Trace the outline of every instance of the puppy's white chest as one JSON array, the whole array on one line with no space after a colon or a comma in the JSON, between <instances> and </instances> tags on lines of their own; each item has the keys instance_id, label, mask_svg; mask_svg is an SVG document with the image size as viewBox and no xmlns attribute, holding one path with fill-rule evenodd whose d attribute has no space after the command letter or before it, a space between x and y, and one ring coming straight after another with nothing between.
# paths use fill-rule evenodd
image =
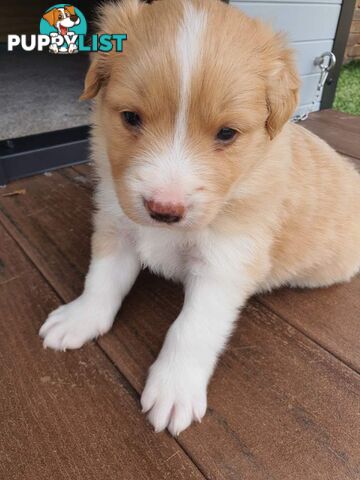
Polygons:
<instances>
[{"instance_id":1,"label":"puppy's white chest","mask_svg":"<svg viewBox=\"0 0 360 480\"><path fill-rule=\"evenodd\" d=\"M144 228L139 230L136 241L136 248L143 265L151 269L152 271L165 277L177 280L183 280L186 274L188 268L189 252L192 248L187 243L186 239L180 234L165 230Z\"/></svg>"}]
</instances>

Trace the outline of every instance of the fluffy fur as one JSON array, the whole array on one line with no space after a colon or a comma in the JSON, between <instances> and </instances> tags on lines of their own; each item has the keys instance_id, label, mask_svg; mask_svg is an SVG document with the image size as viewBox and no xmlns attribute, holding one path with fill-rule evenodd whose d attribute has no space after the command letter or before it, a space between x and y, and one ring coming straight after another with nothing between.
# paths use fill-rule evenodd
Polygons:
<instances>
[{"instance_id":1,"label":"fluffy fur","mask_svg":"<svg viewBox=\"0 0 360 480\"><path fill-rule=\"evenodd\" d=\"M182 312L170 328L158 358L150 370L141 402L157 432L165 428L176 435L205 414L207 386L217 360L230 335L239 311L251 294L283 285L317 287L350 280L360 267L360 177L352 167L324 142L301 127L287 123L297 104L299 81L292 54L282 38L260 22L217 0L160 0L148 5L134 0L103 6L100 15L100 33L126 32L128 36L124 54L95 54L85 81L84 98L95 98L92 148L99 179L96 195L92 260L84 291L80 298L52 313L40 331L46 346L62 350L81 347L85 342L109 330L125 296L143 266L169 278L182 281L185 286L185 300ZM180 222L168 225L152 219L144 205L144 199L167 205L183 205L186 214ZM121 118L121 111L137 111L144 122L139 130L128 128ZM233 142L224 145L215 138L222 127L230 127L239 132Z\"/></svg>"}]
</instances>

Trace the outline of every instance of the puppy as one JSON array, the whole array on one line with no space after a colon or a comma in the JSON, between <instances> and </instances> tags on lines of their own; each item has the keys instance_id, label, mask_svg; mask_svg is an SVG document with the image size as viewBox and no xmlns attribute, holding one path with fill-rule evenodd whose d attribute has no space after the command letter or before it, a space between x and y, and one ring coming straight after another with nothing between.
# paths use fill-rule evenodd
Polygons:
<instances>
[{"instance_id":1,"label":"puppy","mask_svg":"<svg viewBox=\"0 0 360 480\"><path fill-rule=\"evenodd\" d=\"M299 82L292 53L279 35L260 22L217 0L167 0L146 4L134 0L103 6L100 13L100 32L127 32L128 38L125 53L95 54L86 77L83 99L95 98L92 149L98 175L91 263L83 294L76 300L52 313L40 331L45 346L60 350L79 348L86 342L109 331L123 300L143 266L167 278L184 282L185 300L182 311L168 332L162 350L151 368L140 402L157 432L167 428L174 436L205 415L207 386L217 360L231 333L240 310L252 294L282 286L319 287L350 280L360 269L360 177L354 168L324 142L301 127L287 122L297 106Z\"/></svg>"},{"instance_id":2,"label":"puppy","mask_svg":"<svg viewBox=\"0 0 360 480\"><path fill-rule=\"evenodd\" d=\"M43 15L43 19L45 19L49 24L57 29L57 33L52 33L50 34L52 37L61 35L63 37L67 36L70 37L74 35L74 32L70 32L69 29L70 28L80 24L80 19L75 11L75 7L70 5L58 8L54 8ZM54 53L74 53L78 50L76 44L71 44L67 47L63 46L59 49L56 43L52 43L50 47L50 51Z\"/></svg>"}]
</instances>

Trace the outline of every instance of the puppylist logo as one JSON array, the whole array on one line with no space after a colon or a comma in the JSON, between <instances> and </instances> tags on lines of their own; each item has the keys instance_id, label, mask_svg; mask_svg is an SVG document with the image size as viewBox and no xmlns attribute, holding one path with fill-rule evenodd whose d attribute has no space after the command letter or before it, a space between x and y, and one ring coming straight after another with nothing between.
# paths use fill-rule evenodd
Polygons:
<instances>
[{"instance_id":1,"label":"puppylist logo","mask_svg":"<svg viewBox=\"0 0 360 480\"><path fill-rule=\"evenodd\" d=\"M90 43L86 44L87 23L84 15L78 8L70 4L56 4L45 11L40 21L40 35L18 35L14 34L8 35L8 41L7 43L8 51L14 51L14 48L20 48L25 51L42 51L47 48L49 52L56 54L72 54L80 52L108 52L114 49L118 52L123 52L123 43L127 38L127 34L114 34L90 35Z\"/></svg>"},{"instance_id":2,"label":"puppylist logo","mask_svg":"<svg viewBox=\"0 0 360 480\"><path fill-rule=\"evenodd\" d=\"M50 38L49 52L65 54L77 53L79 49L79 39L84 37L87 32L87 24L84 16L80 10L71 5L57 4L47 10L40 21L40 34Z\"/></svg>"}]
</instances>

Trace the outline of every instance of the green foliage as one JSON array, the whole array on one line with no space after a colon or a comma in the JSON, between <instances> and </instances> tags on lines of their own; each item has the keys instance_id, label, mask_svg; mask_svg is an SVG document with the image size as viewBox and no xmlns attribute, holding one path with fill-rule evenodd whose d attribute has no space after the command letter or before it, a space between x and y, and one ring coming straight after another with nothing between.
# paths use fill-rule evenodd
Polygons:
<instances>
[{"instance_id":1,"label":"green foliage","mask_svg":"<svg viewBox=\"0 0 360 480\"><path fill-rule=\"evenodd\" d=\"M354 61L342 67L336 93L335 101L333 107L336 110L356 115L360 115L360 60Z\"/></svg>"}]
</instances>

